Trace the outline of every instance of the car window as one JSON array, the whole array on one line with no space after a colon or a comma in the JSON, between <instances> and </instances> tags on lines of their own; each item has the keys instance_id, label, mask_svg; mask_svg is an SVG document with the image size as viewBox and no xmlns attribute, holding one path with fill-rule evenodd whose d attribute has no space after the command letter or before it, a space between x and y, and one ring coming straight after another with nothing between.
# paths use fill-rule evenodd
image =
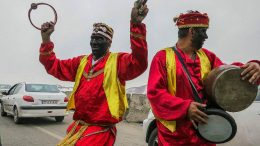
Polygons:
<instances>
[{"instance_id":1,"label":"car window","mask_svg":"<svg viewBox=\"0 0 260 146\"><path fill-rule=\"evenodd\" d=\"M47 92L56 93L60 92L56 85L40 84L26 84L25 86L25 90L28 92Z\"/></svg>"},{"instance_id":2,"label":"car window","mask_svg":"<svg viewBox=\"0 0 260 146\"><path fill-rule=\"evenodd\" d=\"M13 95L16 88L18 84L17 84L12 87L11 88L8 92L8 95Z\"/></svg>"},{"instance_id":3,"label":"car window","mask_svg":"<svg viewBox=\"0 0 260 146\"><path fill-rule=\"evenodd\" d=\"M11 85L1 84L0 85L0 89L10 89L11 87Z\"/></svg>"},{"instance_id":4,"label":"car window","mask_svg":"<svg viewBox=\"0 0 260 146\"><path fill-rule=\"evenodd\" d=\"M260 101L260 85L258 88L258 92L256 97L255 100L256 101Z\"/></svg>"},{"instance_id":5,"label":"car window","mask_svg":"<svg viewBox=\"0 0 260 146\"><path fill-rule=\"evenodd\" d=\"M260 101L260 94L259 92L255 100L256 101Z\"/></svg>"},{"instance_id":6,"label":"car window","mask_svg":"<svg viewBox=\"0 0 260 146\"><path fill-rule=\"evenodd\" d=\"M21 88L23 86L20 84L18 84L14 90L13 94L17 94Z\"/></svg>"}]
</instances>

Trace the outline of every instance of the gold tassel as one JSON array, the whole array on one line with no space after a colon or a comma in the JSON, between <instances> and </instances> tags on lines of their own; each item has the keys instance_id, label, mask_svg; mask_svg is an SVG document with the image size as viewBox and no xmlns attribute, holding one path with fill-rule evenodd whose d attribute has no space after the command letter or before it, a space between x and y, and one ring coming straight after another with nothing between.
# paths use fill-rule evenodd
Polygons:
<instances>
[{"instance_id":1,"label":"gold tassel","mask_svg":"<svg viewBox=\"0 0 260 146\"><path fill-rule=\"evenodd\" d=\"M79 139L86 129L87 129L88 125L86 126L81 126L78 132L76 133L74 133L79 123L79 121L76 121L73 127L70 131L65 137L62 141L61 140L57 146L74 146L75 144Z\"/></svg>"}]
</instances>

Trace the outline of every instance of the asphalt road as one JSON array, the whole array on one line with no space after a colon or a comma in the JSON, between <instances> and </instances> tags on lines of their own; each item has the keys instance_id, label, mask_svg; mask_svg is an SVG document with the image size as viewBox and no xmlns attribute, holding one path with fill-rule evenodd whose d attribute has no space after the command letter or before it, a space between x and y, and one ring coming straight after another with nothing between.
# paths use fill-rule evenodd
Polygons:
<instances>
[{"instance_id":1,"label":"asphalt road","mask_svg":"<svg viewBox=\"0 0 260 146\"><path fill-rule=\"evenodd\" d=\"M0 116L0 132L3 146L55 146L65 135L65 131L67 127L72 121L72 114L69 114L62 123L56 123L54 118L30 118L23 121L23 124L18 124L18 125L13 122L13 116L3 117ZM118 130L115 146L146 146L146 143L144 141L144 137L142 133L142 126L137 123L132 123L122 122L116 125Z\"/></svg>"}]
</instances>

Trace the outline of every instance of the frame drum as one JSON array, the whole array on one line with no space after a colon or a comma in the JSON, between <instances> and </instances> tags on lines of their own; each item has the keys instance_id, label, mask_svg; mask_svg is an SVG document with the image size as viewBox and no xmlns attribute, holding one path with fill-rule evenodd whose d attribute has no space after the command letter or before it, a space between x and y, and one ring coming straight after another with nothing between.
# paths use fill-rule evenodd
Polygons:
<instances>
[{"instance_id":1,"label":"frame drum","mask_svg":"<svg viewBox=\"0 0 260 146\"><path fill-rule=\"evenodd\" d=\"M242 80L241 75L242 69L239 67L232 65L223 65L219 67L212 70L208 75L205 81L205 86L206 92L211 103L215 104L226 111L235 112L241 111L245 109L252 104L252 103L255 99L258 91L257 86L252 84L247 81L249 80Z\"/></svg>"},{"instance_id":2,"label":"frame drum","mask_svg":"<svg viewBox=\"0 0 260 146\"><path fill-rule=\"evenodd\" d=\"M211 109L207 109L204 111L208 116L209 117L208 122L207 124L198 124L197 132L200 137L209 142L218 144L219 143L224 143L231 140L235 135L237 131L237 126L235 121L232 117L231 115L230 115L226 112L220 109L216 109L212 108Z\"/></svg>"}]
</instances>

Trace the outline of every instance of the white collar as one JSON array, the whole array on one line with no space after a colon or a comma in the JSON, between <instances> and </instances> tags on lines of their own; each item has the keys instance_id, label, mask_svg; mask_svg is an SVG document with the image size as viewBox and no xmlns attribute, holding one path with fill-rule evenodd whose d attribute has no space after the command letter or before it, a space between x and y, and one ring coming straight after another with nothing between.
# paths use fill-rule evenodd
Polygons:
<instances>
[{"instance_id":1,"label":"white collar","mask_svg":"<svg viewBox=\"0 0 260 146\"><path fill-rule=\"evenodd\" d=\"M92 66L95 64L104 57L105 56L101 57L97 60L94 60L94 57L92 57Z\"/></svg>"}]
</instances>

